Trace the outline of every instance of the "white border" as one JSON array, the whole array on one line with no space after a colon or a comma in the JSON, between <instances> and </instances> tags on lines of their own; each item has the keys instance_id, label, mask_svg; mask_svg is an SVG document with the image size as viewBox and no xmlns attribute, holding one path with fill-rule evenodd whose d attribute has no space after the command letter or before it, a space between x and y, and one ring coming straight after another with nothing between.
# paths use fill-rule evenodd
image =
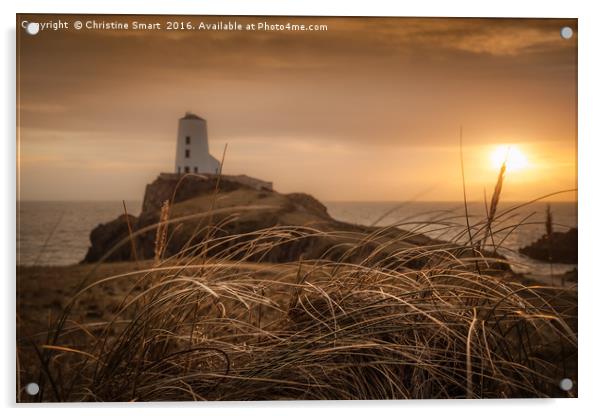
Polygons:
<instances>
[{"instance_id":1,"label":"white border","mask_svg":"<svg viewBox=\"0 0 602 416\"><path fill-rule=\"evenodd\" d=\"M587 414L596 408L600 393L602 370L599 350L602 343L600 317L601 274L596 267L598 239L602 232L600 225L602 165L600 140L602 140L600 100L602 96L600 77L602 66L600 55L601 17L594 1L554 0L535 2L512 0L493 2L458 0L399 2L376 0L358 2L315 0L297 1L204 1L182 0L146 1L102 0L74 1L63 0L45 1L23 0L14 5L2 1L3 49L1 70L3 74L3 109L0 113L4 134L1 141L3 161L0 171L2 187L0 255L3 308L2 343L0 389L1 403L14 409L15 299L15 86L15 13L91 13L172 14L324 15L403 16L526 17L579 17L579 172L580 274L579 325L582 330L579 342L579 400L420 401L402 402L317 402L173 404L153 404L129 406L146 414L165 414L166 407L177 406L177 413L194 414L205 411L214 414L231 414L242 410L255 415L276 414L330 414L336 411L362 415L371 410L387 414L403 412L424 414L467 415L471 414L506 415L510 413L540 412L550 415ZM110 407L123 412L125 405L109 404L84 410L80 405L62 406L50 405L23 408L26 413L41 412L53 414L106 414Z\"/></svg>"}]
</instances>

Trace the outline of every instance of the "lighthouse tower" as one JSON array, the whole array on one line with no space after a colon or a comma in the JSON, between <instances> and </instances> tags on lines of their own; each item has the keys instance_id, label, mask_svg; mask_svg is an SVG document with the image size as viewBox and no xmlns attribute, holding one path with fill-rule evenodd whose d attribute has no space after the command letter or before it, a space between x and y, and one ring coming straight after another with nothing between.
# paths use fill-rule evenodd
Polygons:
<instances>
[{"instance_id":1,"label":"lighthouse tower","mask_svg":"<svg viewBox=\"0 0 602 416\"><path fill-rule=\"evenodd\" d=\"M207 173L214 174L218 173L220 165L219 161L209 154L207 128L207 121L193 113L187 112L184 117L179 119L177 139L175 168L175 172L179 174L192 173Z\"/></svg>"}]
</instances>

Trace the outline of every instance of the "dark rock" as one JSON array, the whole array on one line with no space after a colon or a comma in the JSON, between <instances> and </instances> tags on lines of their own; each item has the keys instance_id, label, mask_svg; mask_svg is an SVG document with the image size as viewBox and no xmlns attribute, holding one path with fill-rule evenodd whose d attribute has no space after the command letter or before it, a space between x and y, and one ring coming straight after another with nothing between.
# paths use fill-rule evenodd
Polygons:
<instances>
[{"instance_id":1,"label":"dark rock","mask_svg":"<svg viewBox=\"0 0 602 416\"><path fill-rule=\"evenodd\" d=\"M128 219L133 228L137 222L137 218L131 215L123 214L116 219L110 222L99 225L93 229L90 236L91 245L83 261L85 263L97 261L107 255L106 261L127 261L133 258L130 244L123 244L117 246L121 241L129 236L128 225Z\"/></svg>"},{"instance_id":2,"label":"dark rock","mask_svg":"<svg viewBox=\"0 0 602 416\"><path fill-rule=\"evenodd\" d=\"M553 232L550 236L545 235L533 243L525 247L519 249L519 252L531 258L542 261L548 261L556 263L576 264L578 260L578 233L576 228L572 228L565 232Z\"/></svg>"}]
</instances>

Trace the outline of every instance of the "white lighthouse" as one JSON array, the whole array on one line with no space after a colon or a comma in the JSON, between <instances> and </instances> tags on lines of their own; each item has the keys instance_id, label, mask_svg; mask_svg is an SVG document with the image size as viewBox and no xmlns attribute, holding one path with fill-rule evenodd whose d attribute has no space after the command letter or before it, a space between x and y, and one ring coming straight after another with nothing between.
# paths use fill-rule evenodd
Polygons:
<instances>
[{"instance_id":1,"label":"white lighthouse","mask_svg":"<svg viewBox=\"0 0 602 416\"><path fill-rule=\"evenodd\" d=\"M209 154L207 127L207 121L193 113L187 112L184 117L179 119L177 139L175 168L175 172L179 174L192 173L206 173L215 174L219 172L220 162Z\"/></svg>"}]
</instances>

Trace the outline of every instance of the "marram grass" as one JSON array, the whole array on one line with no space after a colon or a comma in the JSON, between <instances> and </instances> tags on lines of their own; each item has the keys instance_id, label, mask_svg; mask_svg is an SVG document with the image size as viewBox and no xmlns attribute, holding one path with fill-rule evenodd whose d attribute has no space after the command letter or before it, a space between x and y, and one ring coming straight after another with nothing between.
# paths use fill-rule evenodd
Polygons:
<instances>
[{"instance_id":1,"label":"marram grass","mask_svg":"<svg viewBox=\"0 0 602 416\"><path fill-rule=\"evenodd\" d=\"M276 227L244 235L219 237L201 228L207 239L149 267L86 284L72 299L59 320L50 330L45 344L36 346L40 362L40 401L112 401L390 399L541 397L566 395L557 388L559 380L566 375L567 361L576 361L575 305L557 299L576 299L574 289L531 286L509 276L502 259L472 255L472 247L447 244L417 247L407 245L393 252L379 243L378 234L357 237L357 243L343 245L338 258L274 264L254 261L276 246L322 234L312 227ZM109 321L79 322L70 316L72 309L94 286L114 284L125 281L132 289ZM362 262L350 262L353 253L370 246ZM491 229L487 222L480 225L485 238ZM407 267L422 258L423 267Z\"/></svg>"}]
</instances>

